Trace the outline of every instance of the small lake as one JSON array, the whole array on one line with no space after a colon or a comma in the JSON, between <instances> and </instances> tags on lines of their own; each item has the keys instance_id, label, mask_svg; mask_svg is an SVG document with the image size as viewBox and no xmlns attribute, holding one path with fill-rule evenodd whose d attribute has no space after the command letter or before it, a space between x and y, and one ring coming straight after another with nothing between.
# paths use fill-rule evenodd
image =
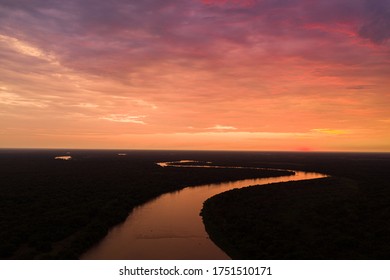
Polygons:
<instances>
[{"instance_id":1,"label":"small lake","mask_svg":"<svg viewBox=\"0 0 390 280\"><path fill-rule=\"evenodd\" d=\"M189 187L176 192L164 194L153 200L133 209L125 221L111 229L104 239L80 257L83 259L132 259L143 260L149 259L153 260L166 259L192 260L231 259L225 253L210 240L204 227L200 213L205 200L219 193L236 188L273 183L321 178L328 176L323 174L294 171L296 175L256 179L250 179L224 183L212 184ZM160 166L167 166L167 163L159 163Z\"/></svg>"}]
</instances>

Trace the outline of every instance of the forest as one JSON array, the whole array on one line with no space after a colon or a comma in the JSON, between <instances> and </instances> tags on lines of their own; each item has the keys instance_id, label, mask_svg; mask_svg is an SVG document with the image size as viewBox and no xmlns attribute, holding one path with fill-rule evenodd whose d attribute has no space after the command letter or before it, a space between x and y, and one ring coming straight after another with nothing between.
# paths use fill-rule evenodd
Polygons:
<instances>
[{"instance_id":1,"label":"forest","mask_svg":"<svg viewBox=\"0 0 390 280\"><path fill-rule=\"evenodd\" d=\"M390 154L315 153L301 154L286 154L281 157L269 156L268 164L263 162L257 164L285 168L296 168L301 170L322 172L331 175L330 177L312 180L273 184L265 186L253 186L216 195L205 202L201 213L210 238L233 259L327 259L390 259Z\"/></svg>"},{"instance_id":2,"label":"forest","mask_svg":"<svg viewBox=\"0 0 390 280\"><path fill-rule=\"evenodd\" d=\"M133 208L164 193L176 191L189 186L251 178L286 175L290 172L252 170L248 169L216 169L159 167L156 162L194 158L198 160L225 159L226 153L158 151L144 151L44 150L0 150L0 259L77 259L80 255L106 235L110 228L124 220ZM59 156L71 157L70 160L54 159Z\"/></svg>"}]
</instances>

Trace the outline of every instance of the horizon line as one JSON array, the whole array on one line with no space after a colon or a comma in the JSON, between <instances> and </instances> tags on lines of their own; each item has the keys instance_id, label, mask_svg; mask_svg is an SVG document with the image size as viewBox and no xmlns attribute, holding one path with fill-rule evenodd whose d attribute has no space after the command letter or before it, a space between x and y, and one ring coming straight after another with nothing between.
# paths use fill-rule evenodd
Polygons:
<instances>
[{"instance_id":1,"label":"horizon line","mask_svg":"<svg viewBox=\"0 0 390 280\"><path fill-rule=\"evenodd\" d=\"M189 152L260 152L279 153L283 152L296 153L373 153L371 154L380 153L390 153L390 151L379 151L357 150L239 150L217 149L168 149L160 148L162 149L152 148L91 148L72 148L60 147L56 148L48 147L0 147L0 150L51 150L82 151L151 151L149 152L157 151L155 152L162 151Z\"/></svg>"}]
</instances>

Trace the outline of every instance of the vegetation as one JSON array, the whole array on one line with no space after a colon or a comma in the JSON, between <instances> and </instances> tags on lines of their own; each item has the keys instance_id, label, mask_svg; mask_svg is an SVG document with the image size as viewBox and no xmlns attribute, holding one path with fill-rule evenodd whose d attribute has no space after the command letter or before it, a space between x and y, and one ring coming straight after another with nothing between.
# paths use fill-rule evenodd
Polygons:
<instances>
[{"instance_id":1,"label":"vegetation","mask_svg":"<svg viewBox=\"0 0 390 280\"><path fill-rule=\"evenodd\" d=\"M188 186L249 178L282 175L286 172L264 171L245 169L217 169L158 167L155 162L189 159L207 162L212 160L212 165L266 167L320 172L333 175L329 178L280 184L236 190L219 195L207 201L202 213L206 228L213 240L233 258L248 259L389 259L390 241L390 154L308 153L290 153L150 151L70 151L72 159L68 161L54 160L55 156L68 155L66 150L0 150L0 259L75 259L102 238L112 226L124 220L133 208L163 193L175 191ZM127 156L117 156L124 152Z\"/></svg>"},{"instance_id":2,"label":"vegetation","mask_svg":"<svg viewBox=\"0 0 390 280\"><path fill-rule=\"evenodd\" d=\"M70 151L71 160L54 160L56 156L67 155L67 151L43 150L0 150L0 259L75 259L86 250L102 238L112 226L124 220L133 208L163 193L174 191L187 186L250 178L285 175L286 172L233 169L217 169L158 167L155 162L178 160L195 157L199 160L224 157L222 153L158 152L127 151L125 156L118 156L117 151Z\"/></svg>"},{"instance_id":3,"label":"vegetation","mask_svg":"<svg viewBox=\"0 0 390 280\"><path fill-rule=\"evenodd\" d=\"M333 177L311 180L250 187L226 192L215 196L205 202L202 213L206 229L212 240L234 259L390 259L390 174L390 154L328 154L314 153L306 154L290 153L288 154L272 154L255 157L253 161L247 160L246 164L298 169L322 172L333 175Z\"/></svg>"}]
</instances>

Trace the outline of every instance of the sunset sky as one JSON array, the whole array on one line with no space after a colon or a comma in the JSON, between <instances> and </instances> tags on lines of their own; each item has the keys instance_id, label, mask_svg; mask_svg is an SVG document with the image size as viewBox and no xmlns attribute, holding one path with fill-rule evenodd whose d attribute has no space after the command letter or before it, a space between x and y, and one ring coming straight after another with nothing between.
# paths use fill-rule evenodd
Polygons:
<instances>
[{"instance_id":1,"label":"sunset sky","mask_svg":"<svg viewBox=\"0 0 390 280\"><path fill-rule=\"evenodd\" d=\"M130 0L0 0L0 148L88 148L153 149L337 151L390 151L390 0L144 0L140 1Z\"/></svg>"}]
</instances>

